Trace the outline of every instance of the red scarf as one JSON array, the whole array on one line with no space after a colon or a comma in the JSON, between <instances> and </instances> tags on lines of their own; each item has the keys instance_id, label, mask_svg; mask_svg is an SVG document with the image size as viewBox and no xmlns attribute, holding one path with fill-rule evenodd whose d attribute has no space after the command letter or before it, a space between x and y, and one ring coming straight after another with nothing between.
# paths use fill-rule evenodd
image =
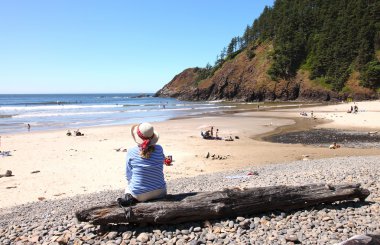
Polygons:
<instances>
[{"instance_id":1,"label":"red scarf","mask_svg":"<svg viewBox=\"0 0 380 245\"><path fill-rule=\"evenodd\" d=\"M146 151L148 149L151 139L153 139L154 135L154 134L150 137L149 138L144 136L139 129L139 127L137 127L137 134L143 141L143 143L139 145L142 150L142 151Z\"/></svg>"}]
</instances>

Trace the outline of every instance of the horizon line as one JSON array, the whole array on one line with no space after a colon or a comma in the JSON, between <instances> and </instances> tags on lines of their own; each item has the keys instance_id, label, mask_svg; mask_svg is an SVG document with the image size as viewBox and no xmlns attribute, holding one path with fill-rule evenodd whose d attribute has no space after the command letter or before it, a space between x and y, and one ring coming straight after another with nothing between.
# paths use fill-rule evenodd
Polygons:
<instances>
[{"instance_id":1,"label":"horizon line","mask_svg":"<svg viewBox=\"0 0 380 245\"><path fill-rule=\"evenodd\" d=\"M157 92L77 92L69 93L65 92L67 93L0 93L0 95L60 95L85 94L154 94Z\"/></svg>"}]
</instances>

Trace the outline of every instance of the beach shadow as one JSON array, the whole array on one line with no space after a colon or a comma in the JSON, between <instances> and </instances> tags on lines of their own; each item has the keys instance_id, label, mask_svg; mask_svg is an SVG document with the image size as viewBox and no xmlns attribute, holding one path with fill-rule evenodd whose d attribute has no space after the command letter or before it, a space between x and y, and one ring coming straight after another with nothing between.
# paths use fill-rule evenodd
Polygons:
<instances>
[{"instance_id":1,"label":"beach shadow","mask_svg":"<svg viewBox=\"0 0 380 245\"><path fill-rule=\"evenodd\" d=\"M377 202L367 201L356 201L350 200L348 201L342 201L338 203L334 203L325 205L321 204L315 206L313 210L321 210L325 209L334 210L341 210L349 208L360 208L364 206L368 206Z\"/></svg>"}]
</instances>

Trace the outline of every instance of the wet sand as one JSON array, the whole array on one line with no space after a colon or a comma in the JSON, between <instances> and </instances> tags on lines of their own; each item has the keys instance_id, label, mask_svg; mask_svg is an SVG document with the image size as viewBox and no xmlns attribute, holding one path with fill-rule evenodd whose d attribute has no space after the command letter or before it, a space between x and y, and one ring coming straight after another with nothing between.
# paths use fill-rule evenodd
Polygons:
<instances>
[{"instance_id":1,"label":"wet sand","mask_svg":"<svg viewBox=\"0 0 380 245\"><path fill-rule=\"evenodd\" d=\"M299 144L312 145L320 147L329 147L333 141L338 144L342 147L355 148L380 148L380 134L371 134L366 132L350 131L346 130L326 129L315 129L302 131L286 132L265 137L262 139L272 142L290 144Z\"/></svg>"},{"instance_id":2,"label":"wet sand","mask_svg":"<svg viewBox=\"0 0 380 245\"><path fill-rule=\"evenodd\" d=\"M279 118L287 118L294 121L294 123L293 124L280 126L276 128L272 131L262 134L256 136L252 138L256 140L261 140L265 141L283 143L298 143L302 144L302 142L282 142L272 139L272 136L277 135L285 135L292 132L308 131L315 128L319 127L324 124L331 122L331 120L320 119L316 119L312 120L308 118L283 117L276 117Z\"/></svg>"}]
</instances>

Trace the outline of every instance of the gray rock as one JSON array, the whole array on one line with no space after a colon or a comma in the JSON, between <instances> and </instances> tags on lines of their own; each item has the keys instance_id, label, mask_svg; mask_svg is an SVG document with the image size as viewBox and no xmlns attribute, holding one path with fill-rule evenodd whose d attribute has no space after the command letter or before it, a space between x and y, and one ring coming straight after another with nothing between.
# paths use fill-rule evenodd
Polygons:
<instances>
[{"instance_id":1,"label":"gray rock","mask_svg":"<svg viewBox=\"0 0 380 245\"><path fill-rule=\"evenodd\" d=\"M228 226L229 228L233 228L234 226L234 222L233 221L229 221Z\"/></svg>"},{"instance_id":2,"label":"gray rock","mask_svg":"<svg viewBox=\"0 0 380 245\"><path fill-rule=\"evenodd\" d=\"M198 232L201 231L201 227L195 227L193 230L194 232Z\"/></svg>"},{"instance_id":3,"label":"gray rock","mask_svg":"<svg viewBox=\"0 0 380 245\"><path fill-rule=\"evenodd\" d=\"M137 237L136 240L144 243L148 241L149 239L149 235L147 233L143 232L144 233L140 233Z\"/></svg>"},{"instance_id":4,"label":"gray rock","mask_svg":"<svg viewBox=\"0 0 380 245\"><path fill-rule=\"evenodd\" d=\"M116 232L109 232L107 236L108 239L112 240L117 237L118 233Z\"/></svg>"},{"instance_id":5,"label":"gray rock","mask_svg":"<svg viewBox=\"0 0 380 245\"><path fill-rule=\"evenodd\" d=\"M207 239L205 240L212 241L216 239L216 236L212 233L207 233L205 237Z\"/></svg>"},{"instance_id":6,"label":"gray rock","mask_svg":"<svg viewBox=\"0 0 380 245\"><path fill-rule=\"evenodd\" d=\"M243 217L237 217L236 220L237 222L241 222L245 220L245 218Z\"/></svg>"},{"instance_id":7,"label":"gray rock","mask_svg":"<svg viewBox=\"0 0 380 245\"><path fill-rule=\"evenodd\" d=\"M123 233L122 236L123 240L129 240L132 236L132 232L131 231L127 231Z\"/></svg>"},{"instance_id":8,"label":"gray rock","mask_svg":"<svg viewBox=\"0 0 380 245\"><path fill-rule=\"evenodd\" d=\"M286 235L285 238L287 241L294 242L299 242L299 240L297 236L295 235Z\"/></svg>"}]
</instances>

